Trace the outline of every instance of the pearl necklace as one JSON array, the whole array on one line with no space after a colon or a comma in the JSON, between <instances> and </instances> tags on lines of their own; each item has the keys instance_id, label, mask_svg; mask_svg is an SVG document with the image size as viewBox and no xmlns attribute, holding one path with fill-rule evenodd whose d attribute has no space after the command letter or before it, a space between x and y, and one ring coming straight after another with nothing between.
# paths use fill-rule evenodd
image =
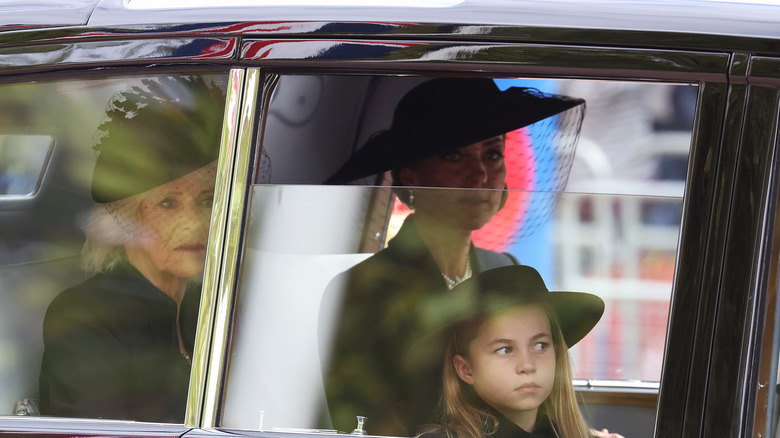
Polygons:
<instances>
[{"instance_id":1,"label":"pearl necklace","mask_svg":"<svg viewBox=\"0 0 780 438\"><path fill-rule=\"evenodd\" d=\"M442 275L446 282L449 290L453 289L455 286L464 281L472 276L472 270L469 259L467 259L466 269L463 277L458 276L456 275L454 279L450 277L446 274L442 272Z\"/></svg>"}]
</instances>

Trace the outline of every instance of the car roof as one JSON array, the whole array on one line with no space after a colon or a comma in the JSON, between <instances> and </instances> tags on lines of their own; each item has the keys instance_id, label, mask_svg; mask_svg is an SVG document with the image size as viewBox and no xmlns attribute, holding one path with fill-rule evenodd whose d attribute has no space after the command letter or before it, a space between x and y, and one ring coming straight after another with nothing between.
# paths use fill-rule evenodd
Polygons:
<instances>
[{"instance_id":1,"label":"car roof","mask_svg":"<svg viewBox=\"0 0 780 438\"><path fill-rule=\"evenodd\" d=\"M221 21L273 21L277 20L424 23L472 24L648 31L713 34L780 39L780 2L763 0L744 1L732 0L649 0L635 1L611 0L327 0L101 0L89 21L94 26Z\"/></svg>"},{"instance_id":2,"label":"car roof","mask_svg":"<svg viewBox=\"0 0 780 438\"><path fill-rule=\"evenodd\" d=\"M100 35L160 34L197 33L266 36L317 34L321 36L340 35L427 38L435 37L512 41L554 41L570 44L585 42L622 46L684 48L696 50L736 51L774 55L780 52L780 0L448 0L82 0L42 0L29 4L24 0L6 0L0 4L0 31L26 31L39 28L90 29L83 35L92 36L97 29ZM6 41L15 44L29 38L18 34ZM52 36L41 33L31 39L44 40Z\"/></svg>"},{"instance_id":3,"label":"car roof","mask_svg":"<svg viewBox=\"0 0 780 438\"><path fill-rule=\"evenodd\" d=\"M0 5L0 30L11 30L29 28L86 25L91 14L100 0L70 0L66 1L50 0L40 0L33 2L26 0L4 0Z\"/></svg>"},{"instance_id":4,"label":"car roof","mask_svg":"<svg viewBox=\"0 0 780 438\"><path fill-rule=\"evenodd\" d=\"M645 0L639 1L605 0L448 0L162 0L41 0L34 2L23 0L5 0L0 6L3 26L96 25L94 26L226 21L303 20L409 22L422 23L429 22L462 24L477 23L496 25L527 25L551 27L577 27L632 30L654 30L767 37L772 36L780 37L780 0Z\"/></svg>"}]
</instances>

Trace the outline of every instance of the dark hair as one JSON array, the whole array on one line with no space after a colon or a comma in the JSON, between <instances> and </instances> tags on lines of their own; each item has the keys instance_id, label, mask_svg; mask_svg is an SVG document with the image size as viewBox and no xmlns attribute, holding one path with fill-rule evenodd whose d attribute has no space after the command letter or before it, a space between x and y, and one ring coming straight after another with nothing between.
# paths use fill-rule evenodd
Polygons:
<instances>
[{"instance_id":1,"label":"dark hair","mask_svg":"<svg viewBox=\"0 0 780 438\"><path fill-rule=\"evenodd\" d=\"M400 179L400 173L401 169L392 169L390 173L392 180L393 191L400 201L404 203L407 207L412 208L410 204L410 194L409 190L403 187L404 185Z\"/></svg>"},{"instance_id":2,"label":"dark hair","mask_svg":"<svg viewBox=\"0 0 780 438\"><path fill-rule=\"evenodd\" d=\"M405 186L401 180L400 175L402 169L417 163L412 163L407 166L390 170L392 188L393 192L398 198L402 202L409 208L413 208L410 199L410 190L404 187ZM503 208L508 198L508 187L505 183L505 185L499 205L499 211Z\"/></svg>"}]
</instances>

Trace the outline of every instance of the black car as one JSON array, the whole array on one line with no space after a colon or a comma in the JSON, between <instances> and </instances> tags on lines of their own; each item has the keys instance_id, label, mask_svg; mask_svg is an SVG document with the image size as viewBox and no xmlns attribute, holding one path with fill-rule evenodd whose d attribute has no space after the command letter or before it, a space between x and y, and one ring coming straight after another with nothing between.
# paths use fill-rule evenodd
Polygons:
<instances>
[{"instance_id":1,"label":"black car","mask_svg":"<svg viewBox=\"0 0 780 438\"><path fill-rule=\"evenodd\" d=\"M389 282L402 291L434 289L417 277L425 262L437 261L436 282L448 277L445 260L463 250L454 284L495 265L476 258L476 247L537 270L550 290L591 292L605 300L605 312L592 332L570 349L574 387L587 424L629 437L760 437L777 435L780 327L777 298L780 228L776 228L780 145L780 6L776 2L684 1L654 2L463 0L161 2L142 0L3 2L0 15L0 434L33 436L310 436L343 434L414 435L435 415L402 430L387 425L417 405L397 395L425 388L425 403L435 412L439 375L411 383L398 376L417 337L453 310L437 298L387 300ZM419 166L420 160L466 161L465 152L438 144L472 145L485 139L473 133L510 112L465 98L472 83L488 84L498 93L522 93L534 109L554 100L563 106L492 132L502 143L488 158L502 161L496 175L482 162L477 183L462 169L447 177ZM475 205L490 212L469 228L460 247L442 246L432 259L409 259L403 269L375 268L362 292L350 290L358 272L416 220L418 239L431 249L430 235L463 225ZM69 298L89 280L124 266L146 286L165 291L175 277L177 288L163 305L133 304L97 295ZM170 337L151 348L174 348L172 356L150 352L143 373L126 372L123 391L134 393L134 409L109 394L102 370L124 368L138 339L122 335L124 322ZM110 340L113 349L63 341L69 318L93 321L95 314L122 329L85 338ZM123 237L111 242L116 252L95 261L95 222L108 219ZM404 97L428 83L451 83L447 91L404 107ZM112 168L103 168L117 122L129 127ZM190 226L201 230L162 248L148 236L178 233ZM96 181L122 185L125 178L139 187L106 195ZM167 186L205 165L209 176ZM425 235L425 208L441 222ZM189 167L173 176L160 176L183 161ZM197 267L180 275L181 259ZM138 223L120 220L124 207ZM78 406L85 393L94 410ZM144 222L152 208L166 212ZM69 350L79 361L60 362ZM175 214L177 199L191 203ZM354 346L341 348L345 332ZM462 105L468 116L452 118Z\"/></svg>"}]
</instances>

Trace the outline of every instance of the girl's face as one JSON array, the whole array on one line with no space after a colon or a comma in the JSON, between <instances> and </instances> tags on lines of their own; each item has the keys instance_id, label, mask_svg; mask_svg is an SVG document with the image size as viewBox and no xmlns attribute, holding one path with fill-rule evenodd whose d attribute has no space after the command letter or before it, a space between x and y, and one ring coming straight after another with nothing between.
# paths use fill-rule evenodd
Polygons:
<instances>
[{"instance_id":1,"label":"girl's face","mask_svg":"<svg viewBox=\"0 0 780 438\"><path fill-rule=\"evenodd\" d=\"M205 262L209 223L213 199L215 166L208 166L147 192L144 196L138 208L139 225L134 239L127 243L136 247L134 253L140 255L133 260L133 264L147 277L164 278L169 277L188 278L202 273Z\"/></svg>"},{"instance_id":2,"label":"girl's face","mask_svg":"<svg viewBox=\"0 0 780 438\"><path fill-rule=\"evenodd\" d=\"M456 354L453 360L457 372L461 379L472 386L481 399L506 417L530 432L534 424L538 408L551 393L555 377L556 361L550 322L546 312L539 306L519 306L499 314L483 323L468 348L468 359Z\"/></svg>"},{"instance_id":3,"label":"girl's face","mask_svg":"<svg viewBox=\"0 0 780 438\"><path fill-rule=\"evenodd\" d=\"M412 189L415 196L414 205L416 212L429 215L447 223L455 221L455 225L472 231L481 228L497 213L506 183L506 166L504 158L505 136L501 135L463 147L449 154L426 158L415 164L400 171L400 181L407 186L469 189L467 190L426 190Z\"/></svg>"}]
</instances>

